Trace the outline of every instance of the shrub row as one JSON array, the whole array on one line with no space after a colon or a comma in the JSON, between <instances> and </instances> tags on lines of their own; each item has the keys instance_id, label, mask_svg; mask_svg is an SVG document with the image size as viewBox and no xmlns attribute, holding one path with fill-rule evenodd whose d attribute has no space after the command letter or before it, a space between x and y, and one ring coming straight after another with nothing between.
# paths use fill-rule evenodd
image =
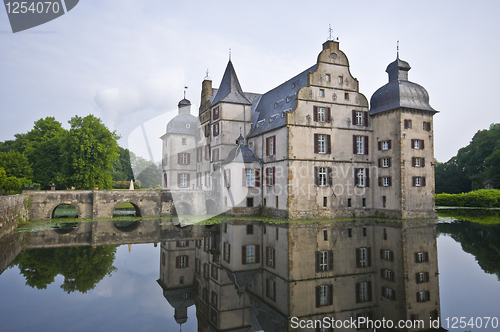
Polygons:
<instances>
[{"instance_id":1,"label":"shrub row","mask_svg":"<svg viewBox=\"0 0 500 332\"><path fill-rule=\"evenodd\" d=\"M496 189L481 189L466 193L456 194L436 194L436 201L435 199L436 206L470 207L496 208L500 208L500 190Z\"/></svg>"},{"instance_id":2,"label":"shrub row","mask_svg":"<svg viewBox=\"0 0 500 332\"><path fill-rule=\"evenodd\" d=\"M113 189L129 189L130 187L130 181L114 181L113 184ZM141 183L139 180L135 180L137 181L134 181L134 188L136 189L140 189L141 187Z\"/></svg>"}]
</instances>

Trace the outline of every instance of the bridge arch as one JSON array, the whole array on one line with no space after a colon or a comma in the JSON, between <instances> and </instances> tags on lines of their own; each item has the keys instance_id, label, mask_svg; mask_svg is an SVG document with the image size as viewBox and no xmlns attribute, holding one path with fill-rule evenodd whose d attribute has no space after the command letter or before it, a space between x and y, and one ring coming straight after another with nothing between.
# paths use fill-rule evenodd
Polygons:
<instances>
[{"instance_id":1,"label":"bridge arch","mask_svg":"<svg viewBox=\"0 0 500 332\"><path fill-rule=\"evenodd\" d=\"M132 205L135 210L135 215L136 217L140 217L142 216L142 212L140 207L138 203L128 200L120 200L122 201L118 201L114 206L112 212L112 217L115 217L120 216L120 213L116 213L118 207L121 205L128 203Z\"/></svg>"},{"instance_id":2,"label":"bridge arch","mask_svg":"<svg viewBox=\"0 0 500 332\"><path fill-rule=\"evenodd\" d=\"M70 201L61 201L63 202L58 202L53 205L49 210L48 208L49 215L46 217L50 219L58 217L55 214L58 207L65 206L70 206L74 208L76 210L77 214L77 218L80 218L82 212L80 208L80 205L74 202Z\"/></svg>"},{"instance_id":3,"label":"bridge arch","mask_svg":"<svg viewBox=\"0 0 500 332\"><path fill-rule=\"evenodd\" d=\"M140 225L140 221L136 220L113 220L113 225L118 231L127 233L130 232L137 230Z\"/></svg>"}]
</instances>

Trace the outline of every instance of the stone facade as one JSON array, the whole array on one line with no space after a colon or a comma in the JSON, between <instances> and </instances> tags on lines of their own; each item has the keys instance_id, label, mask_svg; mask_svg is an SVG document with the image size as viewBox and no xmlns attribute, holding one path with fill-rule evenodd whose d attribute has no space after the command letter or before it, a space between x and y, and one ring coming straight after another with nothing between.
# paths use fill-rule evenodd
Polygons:
<instances>
[{"instance_id":1,"label":"stone facade","mask_svg":"<svg viewBox=\"0 0 500 332\"><path fill-rule=\"evenodd\" d=\"M205 192L207 209L218 213L244 207L263 207L265 211L287 218L382 216L401 218L428 218L436 216L434 201L433 116L437 111L430 106L427 91L422 87L408 80L409 65L398 58L388 66L389 82L373 94L370 102L359 90L359 82L351 73L347 57L339 48L339 42L330 40L324 43L316 64L263 95L242 91L231 60L228 64L218 89L213 88L210 79L203 80L198 121L198 132L190 134L197 140L191 151L196 150L196 188ZM236 176L233 167L227 160L240 146L249 149L253 157L244 162L249 181L246 185L238 171Z\"/></svg>"}]
</instances>

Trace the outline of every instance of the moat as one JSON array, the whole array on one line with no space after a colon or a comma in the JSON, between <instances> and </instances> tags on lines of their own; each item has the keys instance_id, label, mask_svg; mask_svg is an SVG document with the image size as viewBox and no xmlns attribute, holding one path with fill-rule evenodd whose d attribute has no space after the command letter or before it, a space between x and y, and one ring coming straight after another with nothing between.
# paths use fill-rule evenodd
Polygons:
<instances>
[{"instance_id":1,"label":"moat","mask_svg":"<svg viewBox=\"0 0 500 332\"><path fill-rule=\"evenodd\" d=\"M386 221L366 219L325 222L293 222L228 218L215 225L193 225L181 227L175 219L112 219L100 221L56 220L49 222L30 222L0 239L0 315L2 331L251 331L333 331L327 328L294 328L292 318L307 321L331 317L337 320L364 317L373 320L422 320L429 325L429 318L440 318L441 327L452 330L453 317L475 318L480 317L497 317L479 330L492 331L499 318L500 290L500 225L481 224L449 217L440 217L438 221ZM470 325L457 331L477 329Z\"/></svg>"}]
</instances>

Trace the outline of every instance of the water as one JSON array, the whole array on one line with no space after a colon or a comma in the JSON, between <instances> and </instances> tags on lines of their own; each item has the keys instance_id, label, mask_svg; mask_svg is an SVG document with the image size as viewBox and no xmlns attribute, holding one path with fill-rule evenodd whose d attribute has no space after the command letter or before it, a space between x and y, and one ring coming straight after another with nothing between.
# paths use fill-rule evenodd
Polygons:
<instances>
[{"instance_id":1,"label":"water","mask_svg":"<svg viewBox=\"0 0 500 332\"><path fill-rule=\"evenodd\" d=\"M395 222L366 219L325 223L275 223L253 220L226 220L219 225L179 227L173 219L140 220L130 219L90 222L60 221L54 224L36 223L0 238L0 331L180 331L265 331L320 331L315 328L295 328L295 323L333 318L337 320L356 319L365 315L375 322L384 318L396 322L412 318L429 322L429 314L437 314L443 327L450 329L454 317L473 317L500 317L500 227L458 220L446 216L437 224L425 221ZM451 330L464 331L495 331L490 320L488 328L465 327ZM424 282L417 283L420 273ZM419 254L424 262L417 263Z\"/></svg>"}]
</instances>

